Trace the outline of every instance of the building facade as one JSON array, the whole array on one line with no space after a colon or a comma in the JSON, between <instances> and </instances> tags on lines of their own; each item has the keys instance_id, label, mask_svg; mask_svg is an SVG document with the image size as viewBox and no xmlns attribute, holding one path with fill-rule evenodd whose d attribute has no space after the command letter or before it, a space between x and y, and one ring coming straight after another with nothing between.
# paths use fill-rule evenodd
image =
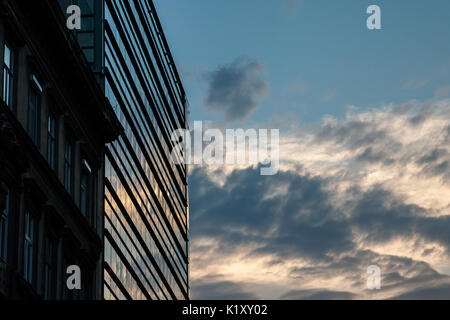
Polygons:
<instances>
[{"instance_id":1,"label":"building facade","mask_svg":"<svg viewBox=\"0 0 450 320\"><path fill-rule=\"evenodd\" d=\"M105 91L124 129L124 134L108 146L106 161L105 220L105 299L189 299L188 274L188 204L186 167L175 165L170 156L175 144L171 139L172 131L186 127L186 101L185 94L152 2L144 0L130 1L113 0L105 2Z\"/></svg>"},{"instance_id":2,"label":"building facade","mask_svg":"<svg viewBox=\"0 0 450 320\"><path fill-rule=\"evenodd\" d=\"M175 142L170 139L174 130L187 128L188 106L185 93L153 3L149 0L77 0L61 0L60 4L65 12L68 6L76 4L80 7L82 20L81 29L74 32L114 111L124 128L124 133L115 141L108 145L105 161L104 270L104 299L189 299L188 266L188 189L187 166L175 165L171 157ZM173 155L182 159L182 153Z\"/></svg>"},{"instance_id":3,"label":"building facade","mask_svg":"<svg viewBox=\"0 0 450 320\"><path fill-rule=\"evenodd\" d=\"M65 18L55 1L0 0L0 56L2 63L0 97L0 299L101 299L103 295L103 265L105 157L107 143L115 140L121 132L122 128L90 66L75 38L65 27ZM78 266L81 271L81 290L71 290L66 286L68 266Z\"/></svg>"}]
</instances>

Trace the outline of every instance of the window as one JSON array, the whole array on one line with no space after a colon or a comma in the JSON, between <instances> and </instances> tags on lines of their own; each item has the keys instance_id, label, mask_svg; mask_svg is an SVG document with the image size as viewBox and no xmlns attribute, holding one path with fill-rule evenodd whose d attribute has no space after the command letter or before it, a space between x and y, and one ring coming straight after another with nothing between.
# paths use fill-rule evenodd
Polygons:
<instances>
[{"instance_id":1,"label":"window","mask_svg":"<svg viewBox=\"0 0 450 320\"><path fill-rule=\"evenodd\" d=\"M95 275L95 269L88 268L87 266L86 266L81 269L86 271L82 273L82 284L80 294L80 298L83 300L92 300L94 295L93 296L94 291L93 286Z\"/></svg>"},{"instance_id":2,"label":"window","mask_svg":"<svg viewBox=\"0 0 450 320\"><path fill-rule=\"evenodd\" d=\"M25 228L24 251L24 278L31 284L33 284L34 258L35 240L35 222L33 216L28 211L25 215Z\"/></svg>"},{"instance_id":3,"label":"window","mask_svg":"<svg viewBox=\"0 0 450 320\"><path fill-rule=\"evenodd\" d=\"M10 204L10 196L9 192L6 193L5 204L5 208L0 213L0 261L6 262L7 260L7 255L8 233L8 219Z\"/></svg>"},{"instance_id":4,"label":"window","mask_svg":"<svg viewBox=\"0 0 450 320\"><path fill-rule=\"evenodd\" d=\"M47 159L49 164L51 168L55 170L56 168L56 145L57 147L56 138L56 119L54 115L50 113L49 114L48 118L47 131Z\"/></svg>"},{"instance_id":5,"label":"window","mask_svg":"<svg viewBox=\"0 0 450 320\"><path fill-rule=\"evenodd\" d=\"M73 144L71 140L67 138L65 147L64 168L64 182L66 190L71 194L72 194L73 184L72 179L73 181L72 175L73 177Z\"/></svg>"},{"instance_id":6,"label":"window","mask_svg":"<svg viewBox=\"0 0 450 320\"><path fill-rule=\"evenodd\" d=\"M85 217L89 220L90 218L90 208L91 198L90 200L91 192L91 169L87 161L83 159L82 162L81 178L80 191L80 208L83 215Z\"/></svg>"},{"instance_id":7,"label":"window","mask_svg":"<svg viewBox=\"0 0 450 320\"><path fill-rule=\"evenodd\" d=\"M40 106L41 100L42 88L36 77L33 74L31 77L31 82L29 94L28 113L28 131L30 136L35 144L39 147L40 131Z\"/></svg>"},{"instance_id":8,"label":"window","mask_svg":"<svg viewBox=\"0 0 450 320\"><path fill-rule=\"evenodd\" d=\"M52 238L46 236L45 245L45 250L44 273L44 300L51 300L55 299L56 285L55 277L56 275L56 247L55 243Z\"/></svg>"},{"instance_id":9,"label":"window","mask_svg":"<svg viewBox=\"0 0 450 320\"><path fill-rule=\"evenodd\" d=\"M3 76L3 100L9 107L12 111L13 84L14 80L14 53L12 49L6 44L4 46L4 53Z\"/></svg>"}]
</instances>

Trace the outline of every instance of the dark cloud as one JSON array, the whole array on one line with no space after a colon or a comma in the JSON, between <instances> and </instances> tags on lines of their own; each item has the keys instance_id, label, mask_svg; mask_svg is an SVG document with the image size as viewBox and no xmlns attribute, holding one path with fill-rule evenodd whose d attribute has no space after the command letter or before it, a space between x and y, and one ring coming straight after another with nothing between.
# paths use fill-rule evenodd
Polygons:
<instances>
[{"instance_id":1,"label":"dark cloud","mask_svg":"<svg viewBox=\"0 0 450 320\"><path fill-rule=\"evenodd\" d=\"M367 244L381 244L400 238L411 239L415 237L441 244L450 255L450 216L434 217L426 217L426 210L415 205L406 204L391 193L376 185L368 191L362 191L355 187L350 190L351 198L341 207L335 207L329 188L332 181L288 171L269 177L259 176L259 168L250 168L235 171L226 177L223 187L213 183L203 169L196 168L190 176L191 190L191 229L192 241L205 236L215 238L219 244L218 250L222 254L231 254L243 246L258 245L250 254L256 256L273 256L272 264L282 264L285 259L297 258L308 259L314 266L306 268L293 268L290 277L303 279L320 276L321 278L338 277L345 278L348 284L358 288L364 287L367 277L366 268L371 265L379 265L383 272L383 288L387 290L405 288L445 277L436 272L431 266L423 262L401 257L382 255L370 251L358 249L358 244L353 237L353 232L358 231L364 237L358 241ZM339 291L323 291L311 292L299 290L285 295L289 298L320 299L334 298L341 299L351 299L356 297ZM213 288L206 284L204 290Z\"/></svg>"},{"instance_id":2,"label":"dark cloud","mask_svg":"<svg viewBox=\"0 0 450 320\"><path fill-rule=\"evenodd\" d=\"M426 210L415 205L405 204L399 199L397 199L388 191L376 188L361 194L360 198L355 204L352 217L349 221L352 225L367 234L365 241L376 243L383 243L394 239L400 236L409 237L416 235L422 237L427 240L437 242L444 246L450 255L450 233L444 230L450 230L450 216L430 217L426 217Z\"/></svg>"},{"instance_id":3,"label":"dark cloud","mask_svg":"<svg viewBox=\"0 0 450 320\"><path fill-rule=\"evenodd\" d=\"M301 290L289 291L279 298L289 300L350 300L355 298L354 294L350 292L334 291L323 289L311 289L309 290Z\"/></svg>"},{"instance_id":4,"label":"dark cloud","mask_svg":"<svg viewBox=\"0 0 450 320\"><path fill-rule=\"evenodd\" d=\"M437 285L436 287L422 288L418 288L409 292L404 293L393 298L393 299L398 300L450 300L450 284L446 284L442 285Z\"/></svg>"},{"instance_id":5,"label":"dark cloud","mask_svg":"<svg viewBox=\"0 0 450 320\"><path fill-rule=\"evenodd\" d=\"M318 178L304 177L291 172L281 172L273 177L261 176L257 168L247 168L249 169L236 171L227 177L224 187L215 186L208 182L205 173L200 169L194 170L190 177L191 186L200 186L191 188L191 221L192 227L191 231L194 237L204 235L220 237L224 246L231 244L235 245L253 242L266 245L257 250L254 254L275 253L281 257L296 256L308 256L312 258L323 259L327 253L344 251L349 250L353 247L350 230L347 224L338 220L338 213L334 211L328 202L328 195L323 189L324 182ZM279 195L275 192L281 188L289 190L286 194ZM276 227L276 231L268 238L267 234Z\"/></svg>"},{"instance_id":6,"label":"dark cloud","mask_svg":"<svg viewBox=\"0 0 450 320\"><path fill-rule=\"evenodd\" d=\"M246 58L239 58L228 65L221 65L214 71L207 73L205 77L209 85L206 101L206 106L209 110L223 113L226 121L230 122L234 121L243 120L249 116L259 105L264 96L268 93L269 85L263 78L265 69L263 65L255 60L250 60Z\"/></svg>"},{"instance_id":7,"label":"dark cloud","mask_svg":"<svg viewBox=\"0 0 450 320\"><path fill-rule=\"evenodd\" d=\"M431 103L427 103L423 105L418 113L418 114L411 116L410 121L410 122L413 126L417 126L422 124L434 113L435 109L433 104Z\"/></svg>"},{"instance_id":8,"label":"dark cloud","mask_svg":"<svg viewBox=\"0 0 450 320\"><path fill-rule=\"evenodd\" d=\"M249 168L244 170L237 170L227 177L225 184L221 187L211 182L203 170L199 169L194 170L190 177L191 189L191 209L192 235L197 236L205 235L219 237L224 245L254 242L264 244L254 254L275 253L280 257L305 256L326 261L329 253L337 254L352 250L355 245L352 240L351 229L355 228L367 235L363 240L369 243L385 243L401 235L406 237L417 235L439 243L450 249L450 233L444 231L450 229L450 216L434 217L426 217L426 210L415 205L408 205L397 199L388 191L376 186L364 193L356 188L352 190L354 199L343 208L336 208L332 205L333 199L326 189L328 181L316 177L302 176L294 172L283 172L271 177L260 176L258 168ZM272 190L277 190L283 186L288 192L271 196ZM270 229L272 233L268 236Z\"/></svg>"},{"instance_id":9,"label":"dark cloud","mask_svg":"<svg viewBox=\"0 0 450 320\"><path fill-rule=\"evenodd\" d=\"M206 264L209 257L224 264L234 255L263 264L270 270L283 270L284 284L291 279L302 286L277 288L276 295L286 292L282 297L305 299L337 299L408 297L441 297L450 278L434 268L448 268L444 261L450 254L450 215L444 194L450 177L450 150L447 145L450 140L450 126L443 120L449 114L435 106L411 103L396 108L347 117L346 121L328 120L311 134L313 145L309 150L308 142L299 142L299 149L313 152L310 158L295 160L296 154L289 158L293 163L291 171L281 171L275 176L260 176L259 168L248 168L225 175L220 171L209 175L201 168L194 169L190 177L191 215L191 234L194 247L198 239L214 239L214 245L208 245L208 241L199 241L198 247ZM371 265L380 266L382 273L382 290L370 292L366 289L367 269ZM430 187L421 195L420 190L424 188L417 180L430 178ZM317 164L309 164L307 159L317 159ZM332 280L329 288L323 285L328 279ZM212 178L221 180L222 184L215 184ZM399 245L405 245L404 257ZM317 285L324 289L310 290ZM342 287L336 285L336 281L342 281ZM430 197L437 199L435 205ZM391 252L400 252L398 257ZM328 150L320 151L325 145Z\"/></svg>"},{"instance_id":10,"label":"dark cloud","mask_svg":"<svg viewBox=\"0 0 450 320\"><path fill-rule=\"evenodd\" d=\"M444 149L435 149L433 150L422 157L416 162L419 164L426 164L433 163L443 158L444 157L448 156L448 151Z\"/></svg>"},{"instance_id":11,"label":"dark cloud","mask_svg":"<svg viewBox=\"0 0 450 320\"><path fill-rule=\"evenodd\" d=\"M445 136L444 141L448 143L450 143L450 125L446 127L444 131Z\"/></svg>"},{"instance_id":12,"label":"dark cloud","mask_svg":"<svg viewBox=\"0 0 450 320\"><path fill-rule=\"evenodd\" d=\"M341 145L349 148L351 151L365 146L374 144L380 141L386 141L387 135L386 131L378 128L372 124L361 120L352 120L342 123L328 122L324 123L316 134L316 140L318 143L326 141L332 140Z\"/></svg>"},{"instance_id":13,"label":"dark cloud","mask_svg":"<svg viewBox=\"0 0 450 320\"><path fill-rule=\"evenodd\" d=\"M373 163L383 163L386 165L390 165L392 164L396 161L390 157L388 153L383 150L375 150L374 147L366 147L363 152L356 157L357 161Z\"/></svg>"},{"instance_id":14,"label":"dark cloud","mask_svg":"<svg viewBox=\"0 0 450 320\"><path fill-rule=\"evenodd\" d=\"M254 294L245 290L242 284L236 283L229 281L219 281L213 277L207 279L195 280L191 282L191 295L192 299L213 300L255 300L259 298Z\"/></svg>"}]
</instances>

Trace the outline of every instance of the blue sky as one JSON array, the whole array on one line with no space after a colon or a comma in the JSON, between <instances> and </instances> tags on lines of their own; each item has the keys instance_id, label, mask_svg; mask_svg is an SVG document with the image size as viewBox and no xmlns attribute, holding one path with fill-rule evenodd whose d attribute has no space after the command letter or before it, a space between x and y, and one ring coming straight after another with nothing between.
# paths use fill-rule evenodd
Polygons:
<instances>
[{"instance_id":1,"label":"blue sky","mask_svg":"<svg viewBox=\"0 0 450 320\"><path fill-rule=\"evenodd\" d=\"M394 0L387 1L339 0L156 0L155 4L190 101L192 120L210 120L219 127L280 127L280 173L274 176L261 177L257 166L218 168L191 166L190 184L191 284L193 298L239 299L254 298L279 299L340 299L450 298L450 55L450 2L445 0ZM367 268L372 265L380 266L382 274L382 289L374 291L366 289ZM366 8L373 3L381 7L382 30L368 30Z\"/></svg>"},{"instance_id":2,"label":"blue sky","mask_svg":"<svg viewBox=\"0 0 450 320\"><path fill-rule=\"evenodd\" d=\"M212 113L205 113L204 103L206 83L200 79L203 73L213 70L219 65L228 64L238 57L245 56L258 61L266 68L266 78L270 87L270 93L263 99L259 108L248 120L263 122L281 113L291 113L297 115L303 123L316 122L326 114L342 117L348 105L363 107L377 106L383 103L396 103L411 99L430 99L438 88L450 82L450 42L446 41L450 32L450 3L444 0L424 1L360 1L350 0L336 1L316 0L292 1L289 9L282 0L213 1L209 0L184 1L166 0L155 2L178 66L182 71L192 108L192 120L216 119ZM366 27L366 8L371 4L380 5L382 12L382 31L369 31Z\"/></svg>"}]
</instances>

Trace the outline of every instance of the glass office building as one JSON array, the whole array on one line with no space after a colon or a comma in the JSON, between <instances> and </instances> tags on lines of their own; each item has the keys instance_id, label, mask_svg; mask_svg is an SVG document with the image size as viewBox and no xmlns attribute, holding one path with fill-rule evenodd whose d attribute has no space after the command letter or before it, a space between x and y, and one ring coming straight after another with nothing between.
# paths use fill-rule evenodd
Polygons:
<instances>
[{"instance_id":1,"label":"glass office building","mask_svg":"<svg viewBox=\"0 0 450 320\"><path fill-rule=\"evenodd\" d=\"M59 1L64 6L73 3L80 5L82 16L82 29L75 32L81 47L98 78L113 108L123 127L123 134L107 147L105 163L104 269L104 299L189 299L188 268L188 212L187 167L183 165L176 165L172 162L171 153L175 146L171 138L172 131L187 128L187 102L183 88L153 3L149 0L80 0L76 1Z\"/></svg>"}]
</instances>

